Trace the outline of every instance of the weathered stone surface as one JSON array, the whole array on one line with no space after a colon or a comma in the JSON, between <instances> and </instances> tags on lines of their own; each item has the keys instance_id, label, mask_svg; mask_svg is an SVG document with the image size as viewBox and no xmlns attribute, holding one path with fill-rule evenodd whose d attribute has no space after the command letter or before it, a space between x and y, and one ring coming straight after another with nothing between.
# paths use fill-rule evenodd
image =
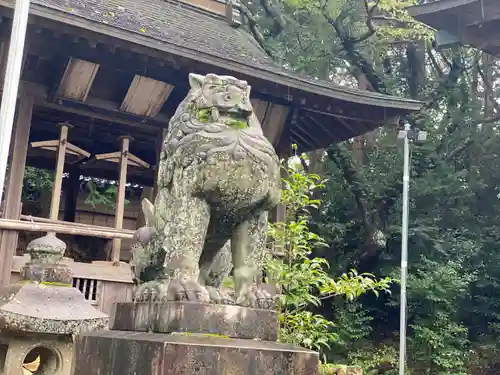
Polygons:
<instances>
[{"instance_id":1,"label":"weathered stone surface","mask_svg":"<svg viewBox=\"0 0 500 375\"><path fill-rule=\"evenodd\" d=\"M81 292L72 286L72 271L62 260L65 244L51 233L32 242L27 246L30 253L30 260L22 270L23 281L0 288L0 375L21 374L22 363L30 363L39 357L39 367L34 374L71 375L73 361L73 334L105 329L108 325L109 317L94 308Z\"/></svg>"},{"instance_id":2,"label":"weathered stone surface","mask_svg":"<svg viewBox=\"0 0 500 375\"><path fill-rule=\"evenodd\" d=\"M246 306L261 306L258 301L274 297L252 286L258 277L266 245L268 211L280 201L280 170L279 161L273 147L265 137L250 103L250 87L246 82L227 76L189 74L191 89L171 119L160 158L158 174L158 193L154 205L145 201L143 209L148 229L139 229L136 238L138 243L134 251L133 265L139 280L144 283L138 288L136 299L149 301L186 300L227 304L227 295L219 288L223 279L233 270L236 303Z\"/></svg>"},{"instance_id":3,"label":"weathered stone surface","mask_svg":"<svg viewBox=\"0 0 500 375\"><path fill-rule=\"evenodd\" d=\"M27 252L31 254L31 259L36 260L47 263L56 263L61 260L63 256L66 249L66 244L61 240L56 237L55 234L50 233L44 236L33 240L27 246Z\"/></svg>"},{"instance_id":4,"label":"weathered stone surface","mask_svg":"<svg viewBox=\"0 0 500 375\"><path fill-rule=\"evenodd\" d=\"M110 323L110 328L114 330L165 333L181 332L211 334L226 336L233 338L254 339L269 341L276 341L278 333L278 317L275 311L227 305L205 304L194 302L166 302L162 303L116 303L115 312Z\"/></svg>"},{"instance_id":5,"label":"weathered stone surface","mask_svg":"<svg viewBox=\"0 0 500 375\"><path fill-rule=\"evenodd\" d=\"M282 344L252 340L229 339L201 336L173 335L116 331L103 331L78 336L76 340L76 357L74 375L194 375L317 375L318 354L312 351Z\"/></svg>"},{"instance_id":6,"label":"weathered stone surface","mask_svg":"<svg viewBox=\"0 0 500 375\"><path fill-rule=\"evenodd\" d=\"M39 356L40 360L40 364L35 374L48 375L71 375L73 354L73 341L71 336L64 336L45 334L27 334L19 335L19 333L5 332L0 335L0 355L2 360L0 370L0 375L20 375L25 373L20 371L24 362L32 362Z\"/></svg>"},{"instance_id":7,"label":"weathered stone surface","mask_svg":"<svg viewBox=\"0 0 500 375\"><path fill-rule=\"evenodd\" d=\"M40 283L63 284L71 286L73 277L71 269L65 263L61 263L66 247L65 243L59 239L53 234L48 234L45 236L32 241L27 245L27 250L30 254L30 259L21 270L21 275L24 280L28 280Z\"/></svg>"},{"instance_id":8,"label":"weathered stone surface","mask_svg":"<svg viewBox=\"0 0 500 375\"><path fill-rule=\"evenodd\" d=\"M63 284L67 286L72 286L73 275L72 271L67 265L62 263L58 264L53 264L41 263L37 261L28 261L21 270L21 278L35 282L42 283Z\"/></svg>"},{"instance_id":9,"label":"weathered stone surface","mask_svg":"<svg viewBox=\"0 0 500 375\"><path fill-rule=\"evenodd\" d=\"M50 286L25 282L0 288L0 314L3 320L4 330L12 331L38 333L47 333L69 335L76 333L103 329L107 327L109 319L107 315L97 310L86 300L81 292L71 287Z\"/></svg>"}]
</instances>

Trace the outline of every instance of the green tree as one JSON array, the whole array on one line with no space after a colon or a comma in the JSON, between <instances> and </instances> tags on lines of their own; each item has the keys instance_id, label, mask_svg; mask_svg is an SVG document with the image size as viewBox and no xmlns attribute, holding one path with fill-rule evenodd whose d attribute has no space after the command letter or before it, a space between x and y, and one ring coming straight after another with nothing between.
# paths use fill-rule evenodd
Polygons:
<instances>
[{"instance_id":1,"label":"green tree","mask_svg":"<svg viewBox=\"0 0 500 375\"><path fill-rule=\"evenodd\" d=\"M499 166L500 145L497 125L500 118L496 80L500 74L499 61L473 49L458 46L446 51L436 51L430 42L430 31L409 18L403 9L410 1L382 0L378 1L348 0L313 1L309 0L260 1L242 4L249 14L247 24L258 40L277 61L300 73L351 85L361 84L368 90L421 99L424 103L423 111L402 120L429 132L429 139L425 144L413 146L411 165L409 319L409 373L430 375L463 374L481 370L498 370L500 272L496 252L499 245ZM310 258L322 258L332 265L325 271L332 277L355 269L378 276L399 274L402 174L402 154L396 144L394 128L385 128L363 136L356 140L325 149L320 168L326 181L313 197L322 199L321 207L311 210L307 223L309 230L319 235L328 246L312 246ZM389 374L397 368L399 289L393 284L391 293L375 298L369 293L361 296L355 306L327 299L313 313L335 324L336 343L325 354L336 361L360 363L369 374Z\"/></svg>"}]
</instances>

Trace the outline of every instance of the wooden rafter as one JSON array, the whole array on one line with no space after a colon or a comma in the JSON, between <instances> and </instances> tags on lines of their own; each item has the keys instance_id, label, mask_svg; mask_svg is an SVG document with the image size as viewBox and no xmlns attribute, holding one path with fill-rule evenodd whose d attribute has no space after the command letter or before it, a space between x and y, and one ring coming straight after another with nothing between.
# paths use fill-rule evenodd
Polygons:
<instances>
[{"instance_id":1,"label":"wooden rafter","mask_svg":"<svg viewBox=\"0 0 500 375\"><path fill-rule=\"evenodd\" d=\"M70 57L57 91L57 95L65 98L81 102L84 102L87 98L100 65L94 63L72 57Z\"/></svg>"},{"instance_id":2,"label":"wooden rafter","mask_svg":"<svg viewBox=\"0 0 500 375\"><path fill-rule=\"evenodd\" d=\"M168 98L174 87L174 86L154 79L138 75L135 75L120 108L121 111L131 113L137 115L149 117L153 117L157 115Z\"/></svg>"}]
</instances>

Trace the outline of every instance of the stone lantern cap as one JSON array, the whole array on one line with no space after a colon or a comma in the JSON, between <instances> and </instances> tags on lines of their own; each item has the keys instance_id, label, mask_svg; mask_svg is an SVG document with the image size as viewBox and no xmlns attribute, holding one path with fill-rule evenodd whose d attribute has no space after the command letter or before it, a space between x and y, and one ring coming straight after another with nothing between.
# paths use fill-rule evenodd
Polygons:
<instances>
[{"instance_id":1,"label":"stone lantern cap","mask_svg":"<svg viewBox=\"0 0 500 375\"><path fill-rule=\"evenodd\" d=\"M85 298L81 292L75 288L58 286L52 286L27 282L21 282L0 289L0 326L2 330L16 331L34 333L44 333L64 335L69 335L103 329L107 327L109 319L107 315L94 308Z\"/></svg>"},{"instance_id":2,"label":"stone lantern cap","mask_svg":"<svg viewBox=\"0 0 500 375\"><path fill-rule=\"evenodd\" d=\"M27 246L32 258L20 272L24 280L17 283L0 288L0 330L4 330L31 333L44 333L64 335L69 335L103 329L107 327L109 319L107 315L95 309L79 290L72 286L73 275L71 269L65 264L61 262L66 246L64 242L57 238L54 234L50 233L45 236L34 240Z\"/></svg>"}]
</instances>

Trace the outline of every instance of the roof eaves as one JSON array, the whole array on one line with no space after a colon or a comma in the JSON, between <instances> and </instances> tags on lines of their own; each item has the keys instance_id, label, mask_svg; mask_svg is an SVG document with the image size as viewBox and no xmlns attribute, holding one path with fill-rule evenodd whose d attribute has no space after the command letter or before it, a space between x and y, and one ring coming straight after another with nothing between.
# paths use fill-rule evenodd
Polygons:
<instances>
[{"instance_id":1,"label":"roof eaves","mask_svg":"<svg viewBox=\"0 0 500 375\"><path fill-rule=\"evenodd\" d=\"M423 4L415 5L410 6L406 8L410 16L415 17L421 16L438 12L445 11L478 2L476 0L439 0Z\"/></svg>"},{"instance_id":2,"label":"roof eaves","mask_svg":"<svg viewBox=\"0 0 500 375\"><path fill-rule=\"evenodd\" d=\"M321 82L316 82L300 77L294 76L284 71L280 73L269 71L261 68L222 58L171 43L165 43L145 35L78 16L54 7L32 3L30 9L30 14L54 21L63 23L147 47L153 49L169 53L223 68L290 87L296 89L343 101L408 112L421 110L423 103L418 101L370 92ZM0 0L0 6L13 9L14 3L8 0Z\"/></svg>"}]
</instances>

